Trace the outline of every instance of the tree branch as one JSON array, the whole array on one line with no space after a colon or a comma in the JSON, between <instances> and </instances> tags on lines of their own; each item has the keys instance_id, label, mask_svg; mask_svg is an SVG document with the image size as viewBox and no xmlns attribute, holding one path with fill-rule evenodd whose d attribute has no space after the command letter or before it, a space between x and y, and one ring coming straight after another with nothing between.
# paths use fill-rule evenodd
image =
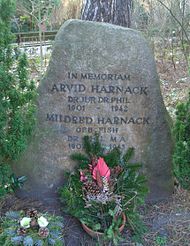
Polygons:
<instances>
[{"instance_id":1,"label":"tree branch","mask_svg":"<svg viewBox=\"0 0 190 246\"><path fill-rule=\"evenodd\" d=\"M174 19L180 26L185 35L186 38L189 43L190 41L190 40L186 31L184 28L183 24L182 24L174 14L170 8L160 0L157 0L160 4L166 8Z\"/></svg>"},{"instance_id":2,"label":"tree branch","mask_svg":"<svg viewBox=\"0 0 190 246\"><path fill-rule=\"evenodd\" d=\"M19 9L18 7L18 11L19 10L33 17L34 17L34 19L38 22L39 22L38 18L31 12L25 9Z\"/></svg>"}]
</instances>

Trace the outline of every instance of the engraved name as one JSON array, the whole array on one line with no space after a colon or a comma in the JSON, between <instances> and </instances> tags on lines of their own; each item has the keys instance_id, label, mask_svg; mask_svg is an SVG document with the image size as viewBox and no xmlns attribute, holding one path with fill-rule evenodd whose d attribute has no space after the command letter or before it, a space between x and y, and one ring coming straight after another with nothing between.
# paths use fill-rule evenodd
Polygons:
<instances>
[{"instance_id":1,"label":"engraved name","mask_svg":"<svg viewBox=\"0 0 190 246\"><path fill-rule=\"evenodd\" d=\"M132 87L128 86L122 86L104 85L93 85L89 86L89 92L94 93L99 93L116 94L123 93L121 94L140 95L147 95L148 93L148 87L142 87L136 86ZM61 84L53 84L52 89L51 87L51 92L59 92L76 93L85 92L87 89L85 85L83 84L65 84L59 83Z\"/></svg>"},{"instance_id":2,"label":"engraved name","mask_svg":"<svg viewBox=\"0 0 190 246\"><path fill-rule=\"evenodd\" d=\"M94 118L86 116L75 116L71 115L53 114L49 114L48 112L46 119L47 121L58 122L76 124L92 124L96 123L97 124L101 124L106 125L104 124L117 125L123 125L130 124L145 125L150 124L150 118L148 117L105 117L100 117Z\"/></svg>"}]
</instances>

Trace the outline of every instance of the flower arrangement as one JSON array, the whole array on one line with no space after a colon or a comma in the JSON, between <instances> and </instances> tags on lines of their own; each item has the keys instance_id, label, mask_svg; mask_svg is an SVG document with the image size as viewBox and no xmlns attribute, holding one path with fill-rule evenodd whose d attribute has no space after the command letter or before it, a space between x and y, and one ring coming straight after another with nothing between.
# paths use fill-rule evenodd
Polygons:
<instances>
[{"instance_id":1,"label":"flower arrangement","mask_svg":"<svg viewBox=\"0 0 190 246\"><path fill-rule=\"evenodd\" d=\"M97 157L99 158L94 157L89 165L89 169L80 170L80 180L83 184L82 185L83 198L85 202L87 207L90 206L92 201L99 203L105 204L111 201L115 201L116 205L117 203L116 210L116 215L121 214L122 210L120 206L120 202L122 198L122 196L114 193L114 188L116 185L117 178L120 173L122 172L122 168L120 166L110 169L103 158L101 157Z\"/></svg>"},{"instance_id":2,"label":"flower arrangement","mask_svg":"<svg viewBox=\"0 0 190 246\"><path fill-rule=\"evenodd\" d=\"M133 229L134 233L140 235L143 230L143 227L137 210L138 206L144 202L144 198L148 190L146 184L146 180L144 176L138 172L141 165L128 163L134 152L134 148L130 148L123 156L119 148L115 148L109 152L104 148L102 146L99 140L99 136L95 135L94 137L85 136L83 140L83 144L86 154L79 153L75 153L70 157L78 163L74 172L68 173L67 183L60 191L61 198L69 213L79 219L82 223L84 225L97 232L96 235L100 235L99 232L102 232L103 238L113 241L116 245L120 238L120 231L124 218L127 217L127 224Z\"/></svg>"},{"instance_id":3,"label":"flower arrangement","mask_svg":"<svg viewBox=\"0 0 190 246\"><path fill-rule=\"evenodd\" d=\"M7 212L4 218L2 218L2 222L0 225L1 230L0 235L0 245L7 245L12 246L16 245L31 246L35 245L36 246L47 246L51 245L62 246L63 244L63 225L62 218L60 217L53 216L49 214L44 214L38 213L37 209L29 209L26 213L13 211Z\"/></svg>"}]
</instances>

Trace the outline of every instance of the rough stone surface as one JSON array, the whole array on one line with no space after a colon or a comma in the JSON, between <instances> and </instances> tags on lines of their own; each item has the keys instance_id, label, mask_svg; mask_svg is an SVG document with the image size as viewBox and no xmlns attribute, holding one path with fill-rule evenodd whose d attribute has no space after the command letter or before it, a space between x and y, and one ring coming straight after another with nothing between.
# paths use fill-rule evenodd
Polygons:
<instances>
[{"instance_id":1,"label":"rough stone surface","mask_svg":"<svg viewBox=\"0 0 190 246\"><path fill-rule=\"evenodd\" d=\"M69 158L70 154L81 149L81 140L82 136L96 132L100 132L104 145L109 149L119 144L123 151L132 145L135 149L135 156L134 160L143 163L143 169L148 178L150 189L149 199L155 200L166 198L172 193L173 185L171 170L171 152L172 148L168 114L164 106L162 98L154 60L151 52L143 36L137 31L113 25L100 23L75 20L66 21L57 34L48 70L39 88L38 111L38 128L31 144L15 168L17 173L28 176L27 191L34 196L51 198L54 194L57 187L64 182L63 175L65 170L73 168L73 164Z\"/></svg>"}]
</instances>

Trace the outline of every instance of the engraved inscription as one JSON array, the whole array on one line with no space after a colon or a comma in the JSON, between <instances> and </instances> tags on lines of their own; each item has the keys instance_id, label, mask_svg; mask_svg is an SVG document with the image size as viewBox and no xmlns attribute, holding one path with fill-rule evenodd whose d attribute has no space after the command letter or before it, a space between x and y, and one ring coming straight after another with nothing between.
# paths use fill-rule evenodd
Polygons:
<instances>
[{"instance_id":1,"label":"engraved inscription","mask_svg":"<svg viewBox=\"0 0 190 246\"><path fill-rule=\"evenodd\" d=\"M148 87L132 85L132 76L128 74L115 74L105 73L101 74L91 73L84 73L68 72L67 77L67 81L52 84L48 91L51 93L56 94L63 97L63 107L66 107L66 114L62 112L47 112L45 120L52 123L58 133L64 135L68 144L69 149L81 149L82 147L81 139L84 134L93 134L96 132L100 134L109 134L109 148L113 148L119 146L122 148L126 148L127 138L127 132L125 136L120 136L120 127L131 125L139 127L148 127L151 123L151 118L143 113L134 114L133 109L133 103L140 97L147 97L150 93ZM63 129L68 128L72 125L72 131L68 135Z\"/></svg>"}]
</instances>

